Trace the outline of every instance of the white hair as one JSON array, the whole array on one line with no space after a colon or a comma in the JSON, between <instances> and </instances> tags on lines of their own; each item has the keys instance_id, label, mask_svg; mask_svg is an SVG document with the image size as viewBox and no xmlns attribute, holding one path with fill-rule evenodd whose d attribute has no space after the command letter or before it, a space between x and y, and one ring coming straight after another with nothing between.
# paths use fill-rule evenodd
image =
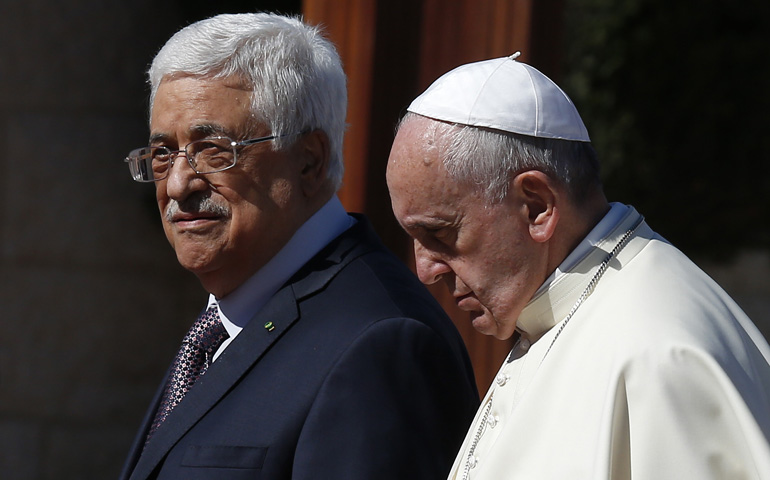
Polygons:
<instances>
[{"instance_id":1,"label":"white hair","mask_svg":"<svg viewBox=\"0 0 770 480\"><path fill-rule=\"evenodd\" d=\"M347 103L346 79L338 53L332 43L323 36L319 28L305 24L298 17L288 17L267 13L249 14L222 14L187 26L172 36L156 56L148 72L151 88L150 111L161 81L167 76L182 75L217 79L236 78L252 90L252 109L254 117L267 125L275 136L304 132L319 129L327 134L330 145L330 159L328 177L337 190L341 184L344 169L342 151ZM287 141L279 138L273 141L274 148L279 149L287 145ZM287 137L289 143L297 137Z\"/></svg>"},{"instance_id":2,"label":"white hair","mask_svg":"<svg viewBox=\"0 0 770 480\"><path fill-rule=\"evenodd\" d=\"M479 189L491 203L497 203L505 199L511 179L519 173L529 170L540 170L565 185L574 201L581 203L589 190L600 186L598 159L590 143L528 136L503 131L431 120L427 134L433 139L433 148L439 149L439 157L450 176L457 181L470 184ZM399 124L398 129L420 114L408 112Z\"/></svg>"}]
</instances>

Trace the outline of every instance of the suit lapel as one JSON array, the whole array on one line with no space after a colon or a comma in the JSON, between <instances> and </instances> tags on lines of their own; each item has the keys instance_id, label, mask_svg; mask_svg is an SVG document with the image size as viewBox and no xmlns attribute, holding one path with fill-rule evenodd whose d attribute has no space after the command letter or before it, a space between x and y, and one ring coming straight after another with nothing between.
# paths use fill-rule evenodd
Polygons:
<instances>
[{"instance_id":1,"label":"suit lapel","mask_svg":"<svg viewBox=\"0 0 770 480\"><path fill-rule=\"evenodd\" d=\"M282 287L247 325L195 385L159 428L142 452L139 439L135 443L134 455L141 452L130 480L147 480L173 447L233 386L299 318L299 301L323 288L342 268L355 258L374 249L379 242L365 219L359 217L357 224L320 252ZM272 322L272 331L265 326L267 321ZM152 410L150 417L155 416Z\"/></svg>"},{"instance_id":2,"label":"suit lapel","mask_svg":"<svg viewBox=\"0 0 770 480\"><path fill-rule=\"evenodd\" d=\"M267 304L260 315L252 320L198 381L181 402L158 429L145 448L135 467L131 480L147 479L170 450L227 392L241 377L298 318L298 308L291 288L282 288ZM270 332L258 323L259 318L273 318L275 328Z\"/></svg>"},{"instance_id":3,"label":"suit lapel","mask_svg":"<svg viewBox=\"0 0 770 480\"><path fill-rule=\"evenodd\" d=\"M119 478L121 480L128 480L131 476L132 472L135 468L136 464L142 453L145 445L145 440L158 407L165 389L165 385L168 377L168 371L165 377L155 394L146 413L140 428L139 432L135 438L133 443L127 460Z\"/></svg>"}]
</instances>

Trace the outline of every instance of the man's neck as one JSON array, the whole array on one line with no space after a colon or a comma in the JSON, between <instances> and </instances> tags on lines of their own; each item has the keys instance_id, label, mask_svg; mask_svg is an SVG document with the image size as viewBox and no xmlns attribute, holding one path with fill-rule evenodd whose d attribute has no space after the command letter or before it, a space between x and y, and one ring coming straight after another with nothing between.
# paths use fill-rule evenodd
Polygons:
<instances>
[{"instance_id":1,"label":"man's neck","mask_svg":"<svg viewBox=\"0 0 770 480\"><path fill-rule=\"evenodd\" d=\"M556 236L549 265L549 274L553 272L570 254L610 210L610 205L601 190L578 204L571 203L562 209L560 224L560 232Z\"/></svg>"}]
</instances>

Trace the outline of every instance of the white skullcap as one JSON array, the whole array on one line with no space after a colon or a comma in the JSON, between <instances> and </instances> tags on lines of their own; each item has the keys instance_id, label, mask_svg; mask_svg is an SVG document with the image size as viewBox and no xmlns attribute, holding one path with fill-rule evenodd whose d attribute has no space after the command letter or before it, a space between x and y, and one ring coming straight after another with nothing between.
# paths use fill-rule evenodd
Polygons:
<instances>
[{"instance_id":1,"label":"white skullcap","mask_svg":"<svg viewBox=\"0 0 770 480\"><path fill-rule=\"evenodd\" d=\"M512 56L477 62L460 66L440 77L408 106L408 111L438 120L478 127L486 127L530 136L590 142L589 135L573 103L563 91L551 80L533 67L515 60L519 56L518 52Z\"/></svg>"}]
</instances>

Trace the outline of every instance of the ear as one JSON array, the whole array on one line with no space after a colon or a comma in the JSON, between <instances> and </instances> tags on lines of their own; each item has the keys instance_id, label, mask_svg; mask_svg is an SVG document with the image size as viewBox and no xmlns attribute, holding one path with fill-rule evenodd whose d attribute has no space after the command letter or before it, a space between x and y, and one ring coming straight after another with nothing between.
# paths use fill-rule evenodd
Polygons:
<instances>
[{"instance_id":1,"label":"ear","mask_svg":"<svg viewBox=\"0 0 770 480\"><path fill-rule=\"evenodd\" d=\"M318 129L304 135L300 141L302 150L301 179L301 185L303 193L306 197L314 197L327 183L327 175L330 153L329 143L327 135L322 130Z\"/></svg>"},{"instance_id":2,"label":"ear","mask_svg":"<svg viewBox=\"0 0 770 480\"><path fill-rule=\"evenodd\" d=\"M559 212L561 193L557 182L544 173L536 170L531 170L518 174L512 181L512 187L520 202L520 207L527 220L531 238L538 243L543 243L551 239L559 221Z\"/></svg>"}]
</instances>

